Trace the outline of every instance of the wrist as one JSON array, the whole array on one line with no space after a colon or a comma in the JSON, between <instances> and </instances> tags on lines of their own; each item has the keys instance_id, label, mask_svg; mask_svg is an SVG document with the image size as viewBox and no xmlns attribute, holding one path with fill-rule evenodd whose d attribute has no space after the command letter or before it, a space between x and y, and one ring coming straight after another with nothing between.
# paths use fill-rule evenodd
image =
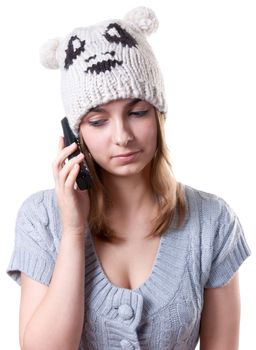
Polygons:
<instances>
[{"instance_id":1,"label":"wrist","mask_svg":"<svg viewBox=\"0 0 256 350\"><path fill-rule=\"evenodd\" d=\"M63 228L62 230L61 239L70 240L84 240L86 236L86 234L87 228L81 229L75 229L67 228Z\"/></svg>"}]
</instances>

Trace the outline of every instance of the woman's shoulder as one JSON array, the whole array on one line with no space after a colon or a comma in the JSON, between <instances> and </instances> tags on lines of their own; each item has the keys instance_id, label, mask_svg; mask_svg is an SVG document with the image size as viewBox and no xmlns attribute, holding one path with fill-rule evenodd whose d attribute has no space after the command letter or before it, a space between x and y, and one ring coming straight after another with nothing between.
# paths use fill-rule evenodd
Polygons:
<instances>
[{"instance_id":1,"label":"woman's shoulder","mask_svg":"<svg viewBox=\"0 0 256 350\"><path fill-rule=\"evenodd\" d=\"M34 192L25 197L20 206L18 212L17 217L17 221L21 222L25 220L31 222L40 222L45 225L49 224L52 222L58 223L59 219L59 212L56 198L55 189L54 188L50 189L45 189Z\"/></svg>"},{"instance_id":2,"label":"woman's shoulder","mask_svg":"<svg viewBox=\"0 0 256 350\"><path fill-rule=\"evenodd\" d=\"M20 238L36 242L42 246L45 246L45 250L56 245L60 238L61 227L59 211L56 199L55 189L46 189L34 192L27 196L22 203L18 211L16 221L16 239L20 240Z\"/></svg>"},{"instance_id":3,"label":"woman's shoulder","mask_svg":"<svg viewBox=\"0 0 256 350\"><path fill-rule=\"evenodd\" d=\"M204 288L214 288L223 286L228 283L245 259L251 255L251 251L246 239L243 228L237 215L231 206L222 197L212 193L196 189L190 186L185 186L186 196L189 203L189 210L196 215L190 215L193 232L196 232L195 228L198 228L199 236L193 234L193 242L197 242L192 247L198 251L201 256L200 263L201 261L201 277ZM199 237L198 240L194 237Z\"/></svg>"},{"instance_id":4,"label":"woman's shoulder","mask_svg":"<svg viewBox=\"0 0 256 350\"><path fill-rule=\"evenodd\" d=\"M214 221L227 220L229 221L236 216L235 212L227 201L221 196L215 193L208 192L200 189L198 189L188 185L184 185L185 194L189 211L192 213L194 212L201 213L202 220L207 221Z\"/></svg>"},{"instance_id":5,"label":"woman's shoulder","mask_svg":"<svg viewBox=\"0 0 256 350\"><path fill-rule=\"evenodd\" d=\"M40 207L51 208L55 208L57 205L55 190L54 188L50 189L45 189L39 190L28 195L24 198L22 202L20 207L21 209L25 209L27 208L32 209L34 208L39 209Z\"/></svg>"},{"instance_id":6,"label":"woman's shoulder","mask_svg":"<svg viewBox=\"0 0 256 350\"><path fill-rule=\"evenodd\" d=\"M59 246L60 236L60 222L54 189L45 189L33 193L25 197L18 211L15 226L15 242L13 251L7 271L10 276L20 284L20 271L24 272L32 278L40 282L48 285L51 278Z\"/></svg>"},{"instance_id":7,"label":"woman's shoulder","mask_svg":"<svg viewBox=\"0 0 256 350\"><path fill-rule=\"evenodd\" d=\"M191 186L186 184L183 184L186 195L191 197L191 199L194 195L194 199L197 200L201 200L213 202L218 202L224 200L220 196L214 193L208 192Z\"/></svg>"},{"instance_id":8,"label":"woman's shoulder","mask_svg":"<svg viewBox=\"0 0 256 350\"><path fill-rule=\"evenodd\" d=\"M48 202L56 201L55 189L53 188L49 188L51 189L44 189L33 192L26 196L23 201L22 205L32 205L37 203Z\"/></svg>"}]
</instances>

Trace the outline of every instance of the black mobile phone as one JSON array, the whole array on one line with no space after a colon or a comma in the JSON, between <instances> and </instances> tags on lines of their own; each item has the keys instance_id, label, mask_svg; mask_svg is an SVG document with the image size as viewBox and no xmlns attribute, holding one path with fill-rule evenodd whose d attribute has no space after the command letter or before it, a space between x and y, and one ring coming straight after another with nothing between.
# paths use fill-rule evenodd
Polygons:
<instances>
[{"instance_id":1,"label":"black mobile phone","mask_svg":"<svg viewBox=\"0 0 256 350\"><path fill-rule=\"evenodd\" d=\"M78 146L77 150L67 157L70 159L76 156L81 152L81 148L79 140L74 134L70 127L67 117L64 117L61 121L64 137L64 144L66 148L68 146L74 142L76 142ZM84 161L80 163L80 169L77 177L76 182L80 190L87 190L87 189L92 187L92 181L89 170L85 161Z\"/></svg>"}]
</instances>

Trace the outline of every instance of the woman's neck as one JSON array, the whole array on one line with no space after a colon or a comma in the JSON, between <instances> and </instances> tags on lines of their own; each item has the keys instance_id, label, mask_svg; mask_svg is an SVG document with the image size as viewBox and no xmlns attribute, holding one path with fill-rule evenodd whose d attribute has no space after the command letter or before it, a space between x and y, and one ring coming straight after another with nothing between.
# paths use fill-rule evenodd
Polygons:
<instances>
[{"instance_id":1,"label":"woman's neck","mask_svg":"<svg viewBox=\"0 0 256 350\"><path fill-rule=\"evenodd\" d=\"M111 211L117 212L121 215L132 216L140 210L144 208L152 207L156 203L156 199L153 193L149 179L149 175L145 176L145 172L141 174L136 174L132 176L115 176L111 174L107 174L104 178L103 182L108 194L112 204Z\"/></svg>"}]
</instances>

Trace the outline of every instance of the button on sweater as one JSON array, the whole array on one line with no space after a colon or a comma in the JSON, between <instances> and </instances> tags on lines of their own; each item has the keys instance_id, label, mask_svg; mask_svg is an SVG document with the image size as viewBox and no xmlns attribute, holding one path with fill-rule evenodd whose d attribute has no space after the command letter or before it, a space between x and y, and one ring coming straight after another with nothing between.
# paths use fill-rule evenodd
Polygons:
<instances>
[{"instance_id":1,"label":"button on sweater","mask_svg":"<svg viewBox=\"0 0 256 350\"><path fill-rule=\"evenodd\" d=\"M95 250L90 230L86 232L85 301L84 325L79 350L141 349L146 350L194 350L198 342L200 322L203 305L204 288L213 288L222 286L228 283L243 262L251 253L238 217L224 199L212 194L185 185L186 204L187 210L184 224L179 229L169 228L162 236L151 272L147 279L136 289L121 288L111 283L105 274ZM42 284L49 285L50 283L59 249L61 234L60 217L54 189L47 189L32 194L22 203L16 219L15 242L7 273L20 284L20 275L21 271Z\"/></svg>"}]
</instances>

